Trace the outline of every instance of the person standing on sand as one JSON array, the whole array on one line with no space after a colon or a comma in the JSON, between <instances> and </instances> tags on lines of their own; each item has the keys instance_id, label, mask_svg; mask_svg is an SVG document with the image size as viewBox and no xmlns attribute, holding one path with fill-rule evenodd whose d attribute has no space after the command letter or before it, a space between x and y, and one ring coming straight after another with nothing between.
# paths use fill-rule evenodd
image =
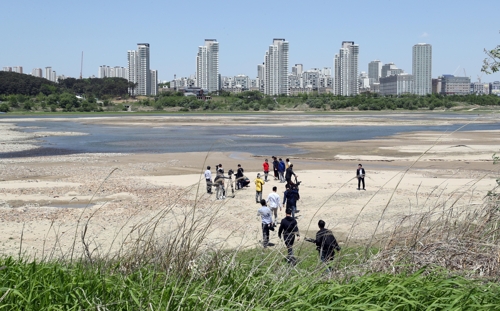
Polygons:
<instances>
[{"instance_id":1,"label":"person standing on sand","mask_svg":"<svg viewBox=\"0 0 500 311\"><path fill-rule=\"evenodd\" d=\"M282 219L280 225L278 233L278 238L279 236L280 240L283 233L283 239L285 244L287 248L287 262L293 265L297 262L294 256L293 250L293 246L295 239L295 234L298 240L300 239L300 235L297 222L291 215L291 210L286 208L286 217Z\"/></svg>"},{"instance_id":2,"label":"person standing on sand","mask_svg":"<svg viewBox=\"0 0 500 311\"><path fill-rule=\"evenodd\" d=\"M291 212L292 217L295 219L295 217L297 202L300 198L300 196L297 188L292 186L288 184L286 184L285 189L283 203L287 210L289 209Z\"/></svg>"},{"instance_id":3,"label":"person standing on sand","mask_svg":"<svg viewBox=\"0 0 500 311\"><path fill-rule=\"evenodd\" d=\"M281 212L280 196L277 193L277 187L275 186L273 186L272 191L268 196L267 200L267 204L270 209L274 215L275 219L275 223L278 223L278 206Z\"/></svg>"},{"instance_id":4,"label":"person standing on sand","mask_svg":"<svg viewBox=\"0 0 500 311\"><path fill-rule=\"evenodd\" d=\"M318 226L320 230L316 234L316 239L305 238L306 241L311 242L316 244L316 248L319 253L321 261L327 265L327 271L330 271L328 264L329 261L333 261L335 253L335 251L340 251L341 249L338 243L331 230L325 229L325 222L319 219Z\"/></svg>"},{"instance_id":5,"label":"person standing on sand","mask_svg":"<svg viewBox=\"0 0 500 311\"><path fill-rule=\"evenodd\" d=\"M279 175L280 183L284 183L285 181L284 176L285 168L286 170L285 164L282 159L283 158L279 158L279 162L278 171Z\"/></svg>"},{"instance_id":6,"label":"person standing on sand","mask_svg":"<svg viewBox=\"0 0 500 311\"><path fill-rule=\"evenodd\" d=\"M262 199L262 196L263 186L265 183L265 181L261 179L261 175L258 172L256 180L254 181L256 186L256 193L255 200L256 198L256 203L260 203Z\"/></svg>"},{"instance_id":7,"label":"person standing on sand","mask_svg":"<svg viewBox=\"0 0 500 311\"><path fill-rule=\"evenodd\" d=\"M269 243L269 231L272 230L274 231L274 228L272 220L272 215L271 210L267 207L266 202L265 200L260 200L261 207L258 211L257 216L261 216L261 222L263 237L263 247L266 249Z\"/></svg>"},{"instance_id":8,"label":"person standing on sand","mask_svg":"<svg viewBox=\"0 0 500 311\"><path fill-rule=\"evenodd\" d=\"M236 180L236 189L240 189L244 186L242 186L244 175L244 171L240 164L237 164L238 168L235 176Z\"/></svg>"},{"instance_id":9,"label":"person standing on sand","mask_svg":"<svg viewBox=\"0 0 500 311\"><path fill-rule=\"evenodd\" d=\"M212 194L212 180L211 182L212 175L210 169L212 167L208 166L207 165L207 169L204 174L206 180L207 188L207 192L208 194Z\"/></svg>"},{"instance_id":10,"label":"person standing on sand","mask_svg":"<svg viewBox=\"0 0 500 311\"><path fill-rule=\"evenodd\" d=\"M290 167L291 163L289 158L286 158L285 162L286 164L286 169L288 169Z\"/></svg>"},{"instance_id":11,"label":"person standing on sand","mask_svg":"<svg viewBox=\"0 0 500 311\"><path fill-rule=\"evenodd\" d=\"M274 176L274 180L278 180L279 176L278 170L279 164L279 163L276 157L275 156L271 157L273 158L273 163L272 161L273 166Z\"/></svg>"},{"instance_id":12,"label":"person standing on sand","mask_svg":"<svg viewBox=\"0 0 500 311\"><path fill-rule=\"evenodd\" d=\"M269 166L268 159L265 159L265 162L263 164L264 180L266 182L268 182Z\"/></svg>"},{"instance_id":13,"label":"person standing on sand","mask_svg":"<svg viewBox=\"0 0 500 311\"><path fill-rule=\"evenodd\" d=\"M293 186L296 184L294 183L293 183L291 179L293 174L293 177L294 175L296 180L298 176L293 172L293 164L289 164L291 165L286 169L285 179L288 185Z\"/></svg>"},{"instance_id":14,"label":"person standing on sand","mask_svg":"<svg viewBox=\"0 0 500 311\"><path fill-rule=\"evenodd\" d=\"M360 190L360 186L362 182L363 188L361 189L365 190L365 180L364 182L365 175L365 171L363 167L362 168L362 164L358 164L358 167L356 171L356 175L358 180L358 186L357 190Z\"/></svg>"}]
</instances>

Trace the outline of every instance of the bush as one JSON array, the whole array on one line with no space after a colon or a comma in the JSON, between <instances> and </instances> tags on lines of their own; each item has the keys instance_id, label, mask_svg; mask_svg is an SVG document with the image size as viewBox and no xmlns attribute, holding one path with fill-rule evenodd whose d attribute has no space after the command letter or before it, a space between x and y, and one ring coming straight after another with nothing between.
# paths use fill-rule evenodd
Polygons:
<instances>
[{"instance_id":1,"label":"bush","mask_svg":"<svg viewBox=\"0 0 500 311\"><path fill-rule=\"evenodd\" d=\"M4 103L3 103L1 104L0 105L0 112L9 112L10 109L8 104Z\"/></svg>"}]
</instances>

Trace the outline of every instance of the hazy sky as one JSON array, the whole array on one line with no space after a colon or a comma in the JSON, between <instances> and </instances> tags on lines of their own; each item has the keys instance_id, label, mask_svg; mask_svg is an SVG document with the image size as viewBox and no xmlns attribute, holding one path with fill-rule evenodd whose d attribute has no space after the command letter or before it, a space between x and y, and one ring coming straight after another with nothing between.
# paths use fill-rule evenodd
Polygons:
<instances>
[{"instance_id":1,"label":"hazy sky","mask_svg":"<svg viewBox=\"0 0 500 311\"><path fill-rule=\"evenodd\" d=\"M369 61L379 59L384 63L393 62L400 68L411 74L412 46L417 43L430 43L433 47L433 77L443 74L468 75L476 82L485 55L484 48L491 49L500 44L498 13L499 0L485 0L478 2L455 0L421 0L417 1L397 0L352 0L348 1L322 0L297 1L293 0L214 1L102 0L71 1L53 0L35 1L2 1L0 24L2 39L0 51L0 66L23 66L25 72L30 72L33 68L51 66L57 73L75 77L79 77L81 54L84 50L83 77L97 75L99 65L127 67L127 50L136 49L136 43L151 43L151 69L158 69L160 80L171 80L176 73L178 77L195 74L197 47L204 44L204 38L216 38L220 46L220 74L226 76L245 74L253 78L257 75L257 65L263 62L265 52L273 38L284 38L290 42L290 67L301 62L306 70L315 67L333 67L333 59L343 41L353 41L360 45L359 71L367 71ZM481 77L484 82L500 80L500 74Z\"/></svg>"}]
</instances>

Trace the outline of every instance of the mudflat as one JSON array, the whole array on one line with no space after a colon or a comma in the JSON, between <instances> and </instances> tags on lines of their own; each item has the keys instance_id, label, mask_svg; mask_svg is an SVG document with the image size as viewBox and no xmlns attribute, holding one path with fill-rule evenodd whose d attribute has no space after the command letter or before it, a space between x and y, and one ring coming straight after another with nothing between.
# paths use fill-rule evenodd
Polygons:
<instances>
[{"instance_id":1,"label":"mudflat","mask_svg":"<svg viewBox=\"0 0 500 311\"><path fill-rule=\"evenodd\" d=\"M254 180L258 172L262 173L262 162L273 155L255 156L255 152L221 152L213 149L206 152L149 154L115 153L86 153L43 156L35 155L0 159L0 222L2 227L0 250L1 254L17 254L21 252L35 256L64 256L73 245L82 249L81 237L85 226L85 239L94 251L107 254L127 246L144 224L156 222L157 236L173 234L188 215L209 221L199 223L209 227L206 233L205 247L257 247L261 238L260 220L257 215ZM296 122L297 126L340 125L347 132L352 125L376 126L407 123L440 125L456 123L484 123L499 124L498 130L480 131L467 131L467 127L454 132L411 132L373 139L342 142L302 142L291 145L307 151L297 156L280 154L274 156L290 159L301 182L298 219L299 228L303 235L312 235L318 220L323 219L339 238L341 243L366 239L392 231L395 225L405 216L438 208L468 209L483 204L486 194L496 186L499 170L493 163L492 155L500 152L500 125L497 113L477 117L409 115L341 115L300 115ZM294 115L267 114L263 115L211 116L126 116L118 118L74 118L74 122L105 124L122 127L175 125L186 126L231 124L268 127L271 136L273 126L285 126ZM78 132L48 132L43 129L28 134L14 124L21 119L0 119L0 153L36 151L39 137L55 135L86 135ZM232 192L229 187L225 200L216 200L215 195L207 194L203 173L207 165L213 166L222 163L226 172L241 164L251 182L249 187ZM271 173L262 193L265 199L274 185L278 187L278 194L283 198L284 185L273 178ZM355 172L359 162L366 170L366 190L358 190ZM271 236L271 242L282 248L275 231ZM49 118L44 122L57 122L59 118ZM278 215L284 217L284 208Z\"/></svg>"}]
</instances>

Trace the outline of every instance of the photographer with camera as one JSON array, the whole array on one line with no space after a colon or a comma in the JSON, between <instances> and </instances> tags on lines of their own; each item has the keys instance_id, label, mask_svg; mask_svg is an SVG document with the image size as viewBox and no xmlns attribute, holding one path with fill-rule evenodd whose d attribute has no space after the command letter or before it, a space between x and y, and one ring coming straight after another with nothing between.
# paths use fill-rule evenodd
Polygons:
<instances>
[{"instance_id":1,"label":"photographer with camera","mask_svg":"<svg viewBox=\"0 0 500 311\"><path fill-rule=\"evenodd\" d=\"M305 238L306 241L311 242L316 244L316 248L319 253L321 261L327 265L327 271L330 271L330 268L328 266L328 262L334 260L335 251L340 251L341 249L338 243L331 230L325 229L325 223L323 220L319 220L318 224L319 230L316 234L316 238L314 239L309 238Z\"/></svg>"},{"instance_id":2,"label":"photographer with camera","mask_svg":"<svg viewBox=\"0 0 500 311\"><path fill-rule=\"evenodd\" d=\"M217 167L216 165L217 170L216 172L216 176L214 179L214 184L216 188L216 198L217 200L221 200L225 199L225 195L224 178L224 171L221 164L220 163Z\"/></svg>"},{"instance_id":3,"label":"photographer with camera","mask_svg":"<svg viewBox=\"0 0 500 311\"><path fill-rule=\"evenodd\" d=\"M241 166L241 164L238 164L238 167L236 175L235 174L236 180L236 189L241 189L249 184L250 181L244 175L244 170Z\"/></svg>"},{"instance_id":4,"label":"photographer with camera","mask_svg":"<svg viewBox=\"0 0 500 311\"><path fill-rule=\"evenodd\" d=\"M296 176L295 177L296 180L298 176L293 172L293 164L290 164L286 171L285 179L288 185L289 184L291 186L295 186L295 185L292 181L292 176Z\"/></svg>"}]
</instances>

